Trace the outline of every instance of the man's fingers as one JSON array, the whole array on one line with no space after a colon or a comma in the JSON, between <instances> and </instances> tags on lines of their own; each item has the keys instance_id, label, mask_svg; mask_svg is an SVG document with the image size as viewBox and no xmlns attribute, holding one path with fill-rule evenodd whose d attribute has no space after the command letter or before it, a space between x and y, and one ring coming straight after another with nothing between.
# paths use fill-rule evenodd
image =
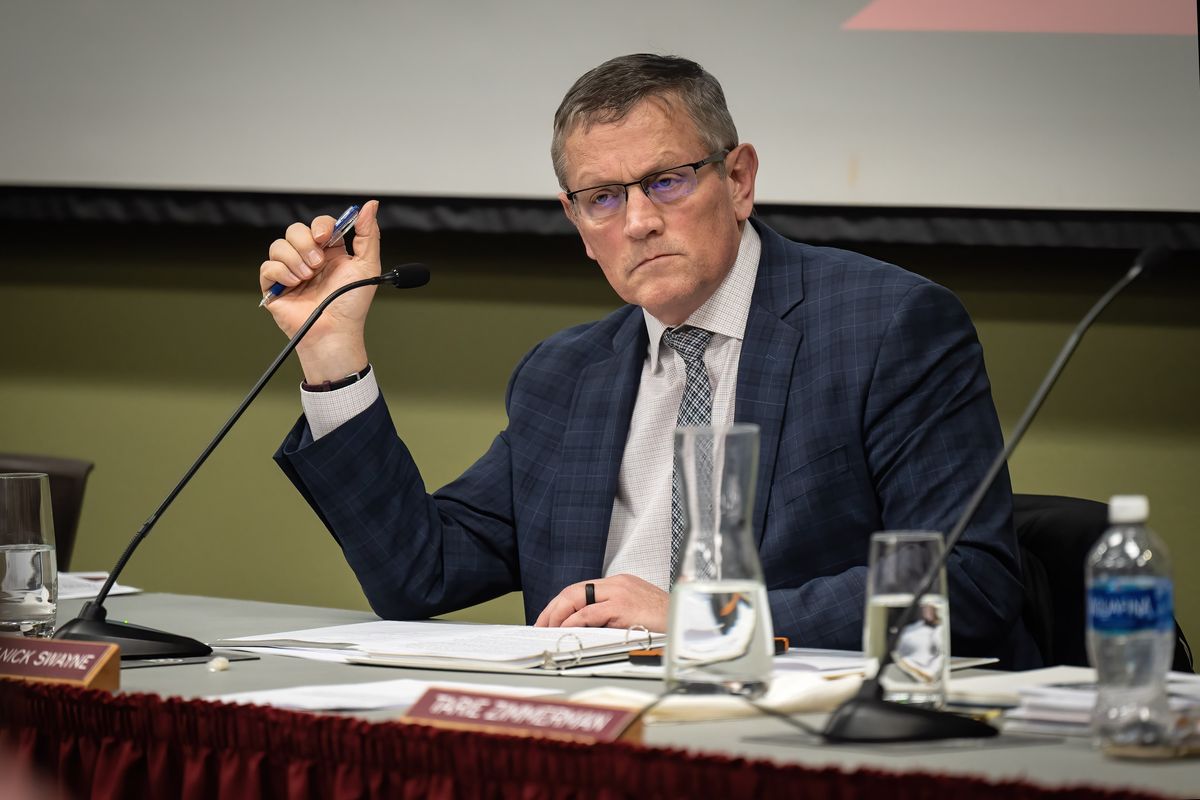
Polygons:
<instances>
[{"instance_id":1,"label":"man's fingers","mask_svg":"<svg viewBox=\"0 0 1200 800\"><path fill-rule=\"evenodd\" d=\"M535 626L559 627L563 624L563 620L585 606L585 583L579 583L565 587L543 610L535 622Z\"/></svg>"},{"instance_id":2,"label":"man's fingers","mask_svg":"<svg viewBox=\"0 0 1200 800\"><path fill-rule=\"evenodd\" d=\"M540 614L534 626L543 627L554 627L558 625L557 620L562 618L571 613L573 609L568 608L564 609L559 609L563 604L562 593L550 601Z\"/></svg>"},{"instance_id":3,"label":"man's fingers","mask_svg":"<svg viewBox=\"0 0 1200 800\"><path fill-rule=\"evenodd\" d=\"M598 602L579 609L568 616L560 623L559 627L606 627L612 622L614 615L611 603L603 602Z\"/></svg>"},{"instance_id":4,"label":"man's fingers","mask_svg":"<svg viewBox=\"0 0 1200 800\"><path fill-rule=\"evenodd\" d=\"M301 223L297 222L289 226L285 233L285 240L295 251L307 267L315 268L322 264L324 260L323 248L317 244L313 229Z\"/></svg>"},{"instance_id":5,"label":"man's fingers","mask_svg":"<svg viewBox=\"0 0 1200 800\"><path fill-rule=\"evenodd\" d=\"M279 283L291 289L303 281L294 274L288 266L278 261L268 260L262 263L260 267L260 288L265 293L273 284Z\"/></svg>"},{"instance_id":6,"label":"man's fingers","mask_svg":"<svg viewBox=\"0 0 1200 800\"><path fill-rule=\"evenodd\" d=\"M535 623L537 627L627 627L635 622L653 630L665 630L668 596L664 591L630 575L618 575L573 584L564 588L540 613ZM587 587L589 583L594 587L594 601L590 606L587 602Z\"/></svg>"},{"instance_id":7,"label":"man's fingers","mask_svg":"<svg viewBox=\"0 0 1200 800\"><path fill-rule=\"evenodd\" d=\"M355 256L369 262L380 263L380 232L377 213L380 203L376 200L369 200L362 208L355 222L353 245Z\"/></svg>"},{"instance_id":8,"label":"man's fingers","mask_svg":"<svg viewBox=\"0 0 1200 800\"><path fill-rule=\"evenodd\" d=\"M561 627L564 620L573 614L578 609L568 595L570 587L559 595L547 608L548 614L546 622L549 627Z\"/></svg>"},{"instance_id":9,"label":"man's fingers","mask_svg":"<svg viewBox=\"0 0 1200 800\"><path fill-rule=\"evenodd\" d=\"M270 246L268 252L269 260L283 265L300 280L307 280L313 277L314 273L291 243L284 239L276 239Z\"/></svg>"}]
</instances>

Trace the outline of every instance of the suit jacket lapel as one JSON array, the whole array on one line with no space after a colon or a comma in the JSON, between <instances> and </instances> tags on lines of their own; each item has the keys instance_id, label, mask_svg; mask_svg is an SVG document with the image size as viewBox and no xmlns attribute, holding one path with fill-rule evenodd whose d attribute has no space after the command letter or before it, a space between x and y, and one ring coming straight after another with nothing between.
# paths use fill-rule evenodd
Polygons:
<instances>
[{"instance_id":1,"label":"suit jacket lapel","mask_svg":"<svg viewBox=\"0 0 1200 800\"><path fill-rule=\"evenodd\" d=\"M762 252L739 364L736 392L735 420L760 426L760 454L754 517L754 532L757 544L761 545L766 514L797 350L802 339L802 331L787 319L803 298L800 262L789 254L785 240L763 225L755 224L762 242Z\"/></svg>"},{"instance_id":2,"label":"suit jacket lapel","mask_svg":"<svg viewBox=\"0 0 1200 800\"><path fill-rule=\"evenodd\" d=\"M557 572L555 585L563 585L600 576L603 569L603 561L618 477L647 348L647 335L642 314L636 309L620 327L613 339L613 350L601 356L582 371L563 438L561 467L555 490L552 539L554 548L560 551L552 561Z\"/></svg>"}]
</instances>

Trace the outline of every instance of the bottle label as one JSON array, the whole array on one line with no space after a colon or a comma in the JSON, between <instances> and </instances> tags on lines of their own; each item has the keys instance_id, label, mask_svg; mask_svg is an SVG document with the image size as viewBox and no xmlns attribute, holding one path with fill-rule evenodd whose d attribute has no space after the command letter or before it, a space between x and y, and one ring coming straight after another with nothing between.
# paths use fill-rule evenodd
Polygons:
<instances>
[{"instance_id":1,"label":"bottle label","mask_svg":"<svg viewBox=\"0 0 1200 800\"><path fill-rule=\"evenodd\" d=\"M1097 633L1112 634L1128 634L1150 631L1174 631L1173 593L1171 580L1164 578L1115 578L1094 583L1088 591L1088 618L1090 628Z\"/></svg>"}]
</instances>

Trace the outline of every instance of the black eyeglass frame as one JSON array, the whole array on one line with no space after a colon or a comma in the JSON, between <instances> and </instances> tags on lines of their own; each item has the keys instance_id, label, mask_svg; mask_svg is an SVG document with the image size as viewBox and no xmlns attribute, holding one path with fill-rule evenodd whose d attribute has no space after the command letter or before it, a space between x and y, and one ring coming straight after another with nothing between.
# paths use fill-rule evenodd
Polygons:
<instances>
[{"instance_id":1,"label":"black eyeglass frame","mask_svg":"<svg viewBox=\"0 0 1200 800\"><path fill-rule=\"evenodd\" d=\"M637 180L626 183L605 183L565 193L573 207L579 208L576 199L579 194L607 187L620 187L624 192L623 202L628 203L628 189L632 186L640 186L645 196L653 201L647 183L653 178L664 173L690 168L698 175L699 169L707 165L723 161L734 148L724 148L698 161L657 170Z\"/></svg>"}]
</instances>

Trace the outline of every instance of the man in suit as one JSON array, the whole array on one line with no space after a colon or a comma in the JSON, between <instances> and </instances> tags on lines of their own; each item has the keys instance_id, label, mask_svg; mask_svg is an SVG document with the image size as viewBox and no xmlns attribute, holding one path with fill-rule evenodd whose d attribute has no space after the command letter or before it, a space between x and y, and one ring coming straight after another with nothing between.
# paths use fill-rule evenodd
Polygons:
<instances>
[{"instance_id":1,"label":"man in suit","mask_svg":"<svg viewBox=\"0 0 1200 800\"><path fill-rule=\"evenodd\" d=\"M860 647L869 536L882 529L948 530L1002 442L976 334L953 294L909 272L856 254L791 243L751 218L758 159L752 144L740 143L718 82L692 61L639 54L610 60L577 80L556 114L552 154L564 212L625 306L602 320L563 331L535 347L515 368L507 393L508 426L465 475L431 496L394 428L369 366L362 329L372 294L364 289L337 300L298 348L305 375L303 416L275 457L339 541L375 612L390 618L423 618L522 589L528 621L538 624L665 628L673 558L672 435L683 404L715 423L753 422L762 429L754 526L776 631L801 646ZM1008 666L1035 666L1040 659L1020 620L1021 584L1006 475L993 489L949 562L954 652L999 655ZM291 226L259 270L263 290L278 280L290 289L268 308L289 336L331 288L381 271L374 200L359 215L352 257L340 247L323 250L333 224L329 217Z\"/></svg>"}]
</instances>

